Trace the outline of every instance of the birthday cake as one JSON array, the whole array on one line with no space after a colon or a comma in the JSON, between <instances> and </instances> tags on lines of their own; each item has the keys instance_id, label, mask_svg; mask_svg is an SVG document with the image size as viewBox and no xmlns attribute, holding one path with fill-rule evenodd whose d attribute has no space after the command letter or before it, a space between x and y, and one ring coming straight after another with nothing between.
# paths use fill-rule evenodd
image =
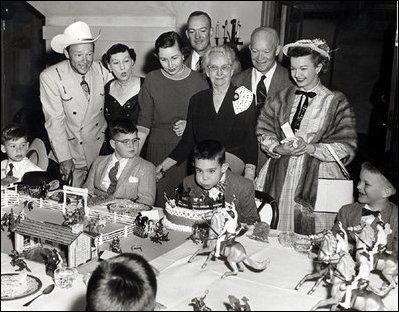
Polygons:
<instances>
[{"instance_id":1,"label":"birthday cake","mask_svg":"<svg viewBox=\"0 0 399 312\"><path fill-rule=\"evenodd\" d=\"M164 224L166 228L179 231L188 232L192 232L193 224L203 224L210 220L213 210L225 206L224 194L215 188L212 189L198 197L194 195L189 191L183 191L180 189L176 190L175 199L168 199L165 205L165 211L164 209L165 219Z\"/></svg>"}]
</instances>

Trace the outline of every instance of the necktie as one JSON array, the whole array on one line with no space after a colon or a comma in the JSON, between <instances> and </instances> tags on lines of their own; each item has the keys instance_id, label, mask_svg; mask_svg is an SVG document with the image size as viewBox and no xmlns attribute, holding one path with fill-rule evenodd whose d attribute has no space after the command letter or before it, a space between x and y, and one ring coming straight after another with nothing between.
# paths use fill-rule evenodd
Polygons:
<instances>
[{"instance_id":1,"label":"necktie","mask_svg":"<svg viewBox=\"0 0 399 312\"><path fill-rule=\"evenodd\" d=\"M299 90L296 90L295 94L299 94L301 95L300 102L297 108L292 121L291 127L294 133L299 129L301 121L302 120L308 106L309 102L309 97L312 98L317 94L313 92L307 92ZM302 106L303 97L305 96L305 100Z\"/></svg>"},{"instance_id":2,"label":"necktie","mask_svg":"<svg viewBox=\"0 0 399 312\"><path fill-rule=\"evenodd\" d=\"M377 210L378 211L374 211L366 208L362 208L362 216L374 215L372 216L377 217L379 216L377 215L381 212Z\"/></svg>"},{"instance_id":3,"label":"necktie","mask_svg":"<svg viewBox=\"0 0 399 312\"><path fill-rule=\"evenodd\" d=\"M267 94L266 88L264 82L264 81L266 78L265 74L264 76L263 74L260 80L257 85L256 91L257 105L258 112L260 112L260 110L263 106L266 100Z\"/></svg>"},{"instance_id":4,"label":"necktie","mask_svg":"<svg viewBox=\"0 0 399 312\"><path fill-rule=\"evenodd\" d=\"M86 80L85 81L85 76L83 75L82 77L81 86L87 98L89 98L90 94L90 89L88 84Z\"/></svg>"},{"instance_id":5,"label":"necktie","mask_svg":"<svg viewBox=\"0 0 399 312\"><path fill-rule=\"evenodd\" d=\"M202 56L200 56L196 64L195 69L196 71L201 72L202 72L202 66L201 68L202 60Z\"/></svg>"},{"instance_id":6,"label":"necktie","mask_svg":"<svg viewBox=\"0 0 399 312\"><path fill-rule=\"evenodd\" d=\"M118 160L110 170L108 175L111 183L110 184L107 190L107 192L110 196L111 195L115 192L117 183L117 179L116 177L118 172L119 166L119 162Z\"/></svg>"},{"instance_id":7,"label":"necktie","mask_svg":"<svg viewBox=\"0 0 399 312\"><path fill-rule=\"evenodd\" d=\"M13 170L14 166L11 162L9 165L9 167L10 169L6 175L7 176L13 176Z\"/></svg>"}]
</instances>

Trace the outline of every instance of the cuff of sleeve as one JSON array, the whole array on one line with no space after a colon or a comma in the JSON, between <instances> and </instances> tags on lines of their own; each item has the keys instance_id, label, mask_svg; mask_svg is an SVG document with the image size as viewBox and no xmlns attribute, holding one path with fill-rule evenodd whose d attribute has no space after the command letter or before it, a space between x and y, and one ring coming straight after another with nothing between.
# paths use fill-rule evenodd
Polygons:
<instances>
[{"instance_id":1,"label":"cuff of sleeve","mask_svg":"<svg viewBox=\"0 0 399 312\"><path fill-rule=\"evenodd\" d=\"M281 155L274 152L273 151L274 148L280 144L277 142L276 142L272 143L272 144L268 146L268 153L270 157L275 158L280 158L281 156Z\"/></svg>"}]
</instances>

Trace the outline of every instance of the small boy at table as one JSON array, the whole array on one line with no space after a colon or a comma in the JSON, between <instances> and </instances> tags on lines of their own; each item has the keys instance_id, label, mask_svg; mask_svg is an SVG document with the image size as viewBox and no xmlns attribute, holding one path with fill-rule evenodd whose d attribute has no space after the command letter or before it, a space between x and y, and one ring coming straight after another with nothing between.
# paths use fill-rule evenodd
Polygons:
<instances>
[{"instance_id":1,"label":"small boy at table","mask_svg":"<svg viewBox=\"0 0 399 312\"><path fill-rule=\"evenodd\" d=\"M340 221L345 229L359 225L361 221L370 222L372 227L377 235L377 224L382 221L388 225L392 231L388 236L386 250L397 254L398 248L398 208L396 204L390 202L389 198L396 193L396 189L383 172L369 162L364 162L361 167L359 184L357 185L358 193L358 202L343 206L339 211L336 218L336 222L332 229L334 232L338 231L338 222ZM350 243L355 245L355 239L351 232L348 237Z\"/></svg>"},{"instance_id":2,"label":"small boy at table","mask_svg":"<svg viewBox=\"0 0 399 312\"><path fill-rule=\"evenodd\" d=\"M1 151L7 154L7 159L1 161L1 185L7 185L14 182L20 182L23 176L26 172L37 171L43 171L42 169L34 164L26 157L29 147L28 137L25 129L22 125L12 124L7 126L2 130L1 139Z\"/></svg>"},{"instance_id":3,"label":"small boy at table","mask_svg":"<svg viewBox=\"0 0 399 312\"><path fill-rule=\"evenodd\" d=\"M109 129L110 139L110 145L115 150L113 154L105 156L99 156L94 162L90 170L86 181L83 187L87 188L90 195L94 195L94 203L95 201L95 196L102 198L109 198L131 199L149 205L153 205L155 201L156 187L155 170L155 166L138 155L139 149L139 139L137 136L137 129L131 120L119 118L112 122Z\"/></svg>"},{"instance_id":4,"label":"small boy at table","mask_svg":"<svg viewBox=\"0 0 399 312\"><path fill-rule=\"evenodd\" d=\"M248 224L252 224L260 220L255 202L255 192L253 182L246 178L235 174L232 171L228 170L229 166L225 161L225 148L221 143L215 140L205 140L198 143L194 150L194 160L195 174L185 177L183 181L183 186L185 191L190 191L195 197L199 197L207 192L210 193L214 189L224 192L225 201L229 203L234 202L238 215L238 222Z\"/></svg>"},{"instance_id":5,"label":"small boy at table","mask_svg":"<svg viewBox=\"0 0 399 312\"><path fill-rule=\"evenodd\" d=\"M156 306L157 282L155 273L149 263L140 255L132 253L123 253L101 262L94 271L88 283L86 297L87 304L86 311L153 311Z\"/></svg>"}]
</instances>

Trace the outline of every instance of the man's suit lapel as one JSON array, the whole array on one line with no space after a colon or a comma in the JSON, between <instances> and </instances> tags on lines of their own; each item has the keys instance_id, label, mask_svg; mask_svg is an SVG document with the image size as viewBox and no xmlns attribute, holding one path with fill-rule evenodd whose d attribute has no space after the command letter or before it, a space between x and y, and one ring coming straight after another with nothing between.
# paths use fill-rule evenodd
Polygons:
<instances>
[{"instance_id":1,"label":"man's suit lapel","mask_svg":"<svg viewBox=\"0 0 399 312\"><path fill-rule=\"evenodd\" d=\"M252 68L246 71L245 76L243 80L243 84L242 85L246 87L248 89L252 91L252 73L253 69Z\"/></svg>"},{"instance_id":2,"label":"man's suit lapel","mask_svg":"<svg viewBox=\"0 0 399 312\"><path fill-rule=\"evenodd\" d=\"M99 180L101 185L105 178L107 173L107 167L110 163L112 160L112 158L113 154L106 156L103 160L99 165L99 168L101 165L101 175Z\"/></svg>"},{"instance_id":3,"label":"man's suit lapel","mask_svg":"<svg viewBox=\"0 0 399 312\"><path fill-rule=\"evenodd\" d=\"M121 187L123 187L127 183L130 176L134 176L133 168L135 167L138 161L138 156L135 157L130 159L129 159L120 176L117 182L117 185L116 190L117 190Z\"/></svg>"}]
</instances>

